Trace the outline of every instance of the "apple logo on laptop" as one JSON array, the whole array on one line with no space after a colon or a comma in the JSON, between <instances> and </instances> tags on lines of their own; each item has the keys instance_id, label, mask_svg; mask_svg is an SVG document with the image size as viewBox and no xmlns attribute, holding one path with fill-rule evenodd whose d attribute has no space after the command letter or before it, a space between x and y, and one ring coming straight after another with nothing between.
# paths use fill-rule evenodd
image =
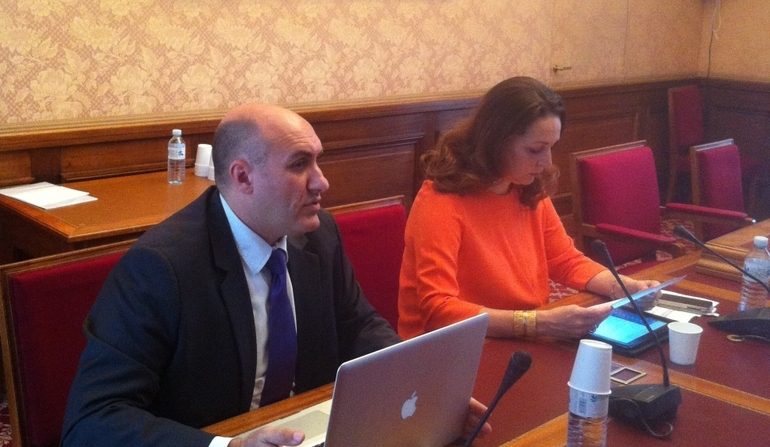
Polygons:
<instances>
[{"instance_id":1,"label":"apple logo on laptop","mask_svg":"<svg viewBox=\"0 0 770 447\"><path fill-rule=\"evenodd\" d=\"M413 416L416 411L416 406L418 398L415 390L410 397L403 403L401 410L401 416L402 420L408 419Z\"/></svg>"}]
</instances>

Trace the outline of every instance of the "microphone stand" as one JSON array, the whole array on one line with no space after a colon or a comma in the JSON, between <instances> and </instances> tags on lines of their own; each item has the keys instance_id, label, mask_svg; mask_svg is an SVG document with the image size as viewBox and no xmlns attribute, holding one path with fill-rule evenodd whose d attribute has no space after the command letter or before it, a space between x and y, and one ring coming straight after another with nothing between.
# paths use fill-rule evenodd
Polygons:
<instances>
[{"instance_id":1,"label":"microphone stand","mask_svg":"<svg viewBox=\"0 0 770 447\"><path fill-rule=\"evenodd\" d=\"M609 412L614 418L626 421L642 427L650 434L658 438L667 437L673 430L673 426L669 422L675 417L678 407L681 402L681 392L679 387L670 384L667 361L661 344L657 334L653 331L643 313L627 289L615 267L606 245L602 240L594 240L591 245L593 250L601 259L623 290L636 312L641 318L646 328L652 335L660 356L663 379L663 385L650 384L628 385L613 388L609 404ZM649 425L656 422L665 422L668 426L667 432L659 433L655 432Z\"/></svg>"},{"instance_id":2,"label":"microphone stand","mask_svg":"<svg viewBox=\"0 0 770 447\"><path fill-rule=\"evenodd\" d=\"M662 367L663 381L663 385L667 388L670 384L666 358L660 341L655 331L653 331L646 318L643 311L639 307L632 295L627 289L615 267L605 243L600 240L594 240L591 245L595 253L601 257L604 265L608 268L625 295L629 300L636 313L640 316L643 323L647 330L653 337L659 354Z\"/></svg>"},{"instance_id":3,"label":"microphone stand","mask_svg":"<svg viewBox=\"0 0 770 447\"><path fill-rule=\"evenodd\" d=\"M764 307L740 311L718 317L709 321L709 324L721 330L727 331L742 337L754 338L766 341L770 341L770 308ZM770 286L717 252L706 245L680 224L674 228L674 234L681 238L689 241L717 257L746 276L750 278L762 286L770 295Z\"/></svg>"},{"instance_id":4,"label":"microphone stand","mask_svg":"<svg viewBox=\"0 0 770 447\"><path fill-rule=\"evenodd\" d=\"M517 351L511 357L500 385L496 394L490 404L472 433L465 441L464 447L470 447L473 442L480 432L482 428L502 397L511 387L519 379L526 373L530 366L532 360L529 352Z\"/></svg>"},{"instance_id":5,"label":"microphone stand","mask_svg":"<svg viewBox=\"0 0 770 447\"><path fill-rule=\"evenodd\" d=\"M770 286L759 279L741 267L737 265L724 256L709 247L701 241L681 224L677 224L672 232L679 237L693 243L703 249L716 256L721 260L758 283L770 293Z\"/></svg>"}]
</instances>

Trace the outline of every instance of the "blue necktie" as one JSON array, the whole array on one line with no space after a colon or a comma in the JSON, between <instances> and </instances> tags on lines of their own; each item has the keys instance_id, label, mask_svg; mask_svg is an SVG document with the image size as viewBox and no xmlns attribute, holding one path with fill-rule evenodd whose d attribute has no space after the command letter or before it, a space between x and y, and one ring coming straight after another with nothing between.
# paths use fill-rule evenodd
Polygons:
<instances>
[{"instance_id":1,"label":"blue necktie","mask_svg":"<svg viewBox=\"0 0 770 447\"><path fill-rule=\"evenodd\" d=\"M292 387L295 371L297 352L297 340L293 314L287 291L286 254L282 249L274 249L266 265L271 272L271 283L267 303L268 330L267 349L267 369L265 377L265 381L260 400L260 407L289 397Z\"/></svg>"}]
</instances>

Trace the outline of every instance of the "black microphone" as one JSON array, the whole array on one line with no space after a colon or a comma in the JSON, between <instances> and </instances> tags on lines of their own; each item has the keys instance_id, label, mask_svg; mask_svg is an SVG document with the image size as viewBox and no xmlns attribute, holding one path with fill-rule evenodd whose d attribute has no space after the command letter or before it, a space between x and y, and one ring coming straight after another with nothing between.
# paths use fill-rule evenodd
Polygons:
<instances>
[{"instance_id":1,"label":"black microphone","mask_svg":"<svg viewBox=\"0 0 770 447\"><path fill-rule=\"evenodd\" d=\"M678 386L670 385L666 358L661 344L656 333L652 330L643 313L627 289L616 269L606 245L602 240L594 240L591 244L593 250L612 274L646 327L653 337L660 356L663 379L663 385L650 384L628 385L613 388L609 403L609 413L614 417L640 426L656 437L666 437L674 428L669 424L668 432L660 434L652 430L649 423L660 422L667 422L674 418L681 400L681 392Z\"/></svg>"},{"instance_id":2,"label":"black microphone","mask_svg":"<svg viewBox=\"0 0 770 447\"><path fill-rule=\"evenodd\" d=\"M713 250L700 240L682 225L679 224L674 227L673 233L680 238L685 239L693 243L703 249L716 256L723 261L743 274L760 284L770 293L770 286L757 278L719 253Z\"/></svg>"},{"instance_id":3,"label":"black microphone","mask_svg":"<svg viewBox=\"0 0 770 447\"><path fill-rule=\"evenodd\" d=\"M650 326L644 314L630 294L615 267L613 261L606 245L603 241L597 239L592 241L591 246L595 254L600 257L602 263L612 274L629 300L636 313L641 317L643 323L647 329L652 334L660 356L663 373L663 386L669 386L669 377L666 359L662 346L655 332Z\"/></svg>"},{"instance_id":4,"label":"black microphone","mask_svg":"<svg viewBox=\"0 0 770 447\"><path fill-rule=\"evenodd\" d=\"M478 435L489 417L501 398L511 387L518 380L525 374L531 365L531 356L528 352L518 351L512 355L502 380L495 396L480 420L477 426L472 433L467 439L464 446L469 447Z\"/></svg>"},{"instance_id":5,"label":"black microphone","mask_svg":"<svg viewBox=\"0 0 770 447\"><path fill-rule=\"evenodd\" d=\"M709 324L715 328L745 337L753 337L761 340L770 341L770 307L743 310L709 320ZM738 271L760 284L770 293L770 288L767 284L706 245L680 224L673 229L674 234L693 243L717 257Z\"/></svg>"}]
</instances>

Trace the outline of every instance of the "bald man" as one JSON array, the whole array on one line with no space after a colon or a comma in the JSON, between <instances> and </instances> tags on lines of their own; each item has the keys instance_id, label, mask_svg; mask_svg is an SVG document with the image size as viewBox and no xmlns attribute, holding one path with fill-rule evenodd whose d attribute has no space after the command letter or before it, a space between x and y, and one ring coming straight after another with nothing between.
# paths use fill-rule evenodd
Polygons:
<instances>
[{"instance_id":1,"label":"bald man","mask_svg":"<svg viewBox=\"0 0 770 447\"><path fill-rule=\"evenodd\" d=\"M341 246L338 231L331 217L320 208L320 201L329 184L317 164L323 148L310 124L294 112L273 106L252 104L235 108L226 115L216 130L214 141L215 184L191 204L147 232L127 252L109 276L83 327L87 342L70 392L63 429L63 446L257 446L298 445L304 435L290 430L262 430L246 440L214 437L199 428L259 407L267 370L266 339L277 334L268 334L266 301L271 280L265 266L274 248L283 249L288 256L288 296L296 320L296 370L284 372L293 376L293 393L302 392L333 381L340 363L400 341L391 327L374 311L362 293Z\"/></svg>"}]
</instances>

